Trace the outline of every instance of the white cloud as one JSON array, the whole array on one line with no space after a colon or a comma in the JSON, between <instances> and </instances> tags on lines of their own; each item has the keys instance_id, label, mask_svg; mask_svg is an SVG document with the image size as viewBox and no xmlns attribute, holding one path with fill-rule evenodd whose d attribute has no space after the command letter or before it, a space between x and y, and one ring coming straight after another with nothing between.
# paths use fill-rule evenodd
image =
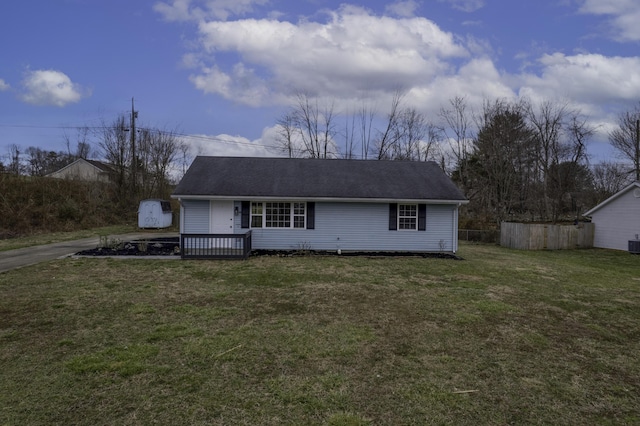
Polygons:
<instances>
[{"instance_id":1,"label":"white cloud","mask_svg":"<svg viewBox=\"0 0 640 426\"><path fill-rule=\"evenodd\" d=\"M514 99L518 96L511 87L507 84L508 78L500 74L491 60L487 58L478 58L470 61L462 66L455 74L439 76L427 85L415 88L411 91L409 101L415 105L427 110L428 116L435 117L442 106L448 105L449 100L457 96L463 96L470 108L479 110L485 100L499 98Z\"/></svg>"},{"instance_id":2,"label":"white cloud","mask_svg":"<svg viewBox=\"0 0 640 426\"><path fill-rule=\"evenodd\" d=\"M484 7L485 3L485 0L438 0L442 2L450 3L453 8L461 11L470 13L478 10Z\"/></svg>"},{"instance_id":3,"label":"white cloud","mask_svg":"<svg viewBox=\"0 0 640 426\"><path fill-rule=\"evenodd\" d=\"M619 15L628 10L639 7L636 0L582 0L582 4L580 7L580 11L584 13L597 14L604 14Z\"/></svg>"},{"instance_id":4,"label":"white cloud","mask_svg":"<svg viewBox=\"0 0 640 426\"><path fill-rule=\"evenodd\" d=\"M53 70L38 70L36 71L28 71L23 82L24 91L21 96L23 101L34 105L50 105L62 107L70 103L75 103L81 100L87 92L78 85L72 82L70 78L65 74L59 71Z\"/></svg>"},{"instance_id":5,"label":"white cloud","mask_svg":"<svg viewBox=\"0 0 640 426\"><path fill-rule=\"evenodd\" d=\"M0 79L0 92L5 91L10 89L10 85L7 83L2 79Z\"/></svg>"},{"instance_id":6,"label":"white cloud","mask_svg":"<svg viewBox=\"0 0 640 426\"><path fill-rule=\"evenodd\" d=\"M387 14L389 14L401 17L408 18L415 16L415 13L419 6L419 4L414 0L399 0L386 6L385 10Z\"/></svg>"},{"instance_id":7,"label":"white cloud","mask_svg":"<svg viewBox=\"0 0 640 426\"><path fill-rule=\"evenodd\" d=\"M194 156L227 156L238 157L242 156L247 157L271 157L278 156L275 150L262 142L262 139L252 141L243 137L224 134L214 136L208 135L193 135L184 137L183 140L189 148L190 154Z\"/></svg>"},{"instance_id":8,"label":"white cloud","mask_svg":"<svg viewBox=\"0 0 640 426\"><path fill-rule=\"evenodd\" d=\"M640 3L636 0L583 0L579 11L585 14L602 15L609 16L608 24L611 29L613 38L620 41L640 41L640 7Z\"/></svg>"},{"instance_id":9,"label":"white cloud","mask_svg":"<svg viewBox=\"0 0 640 426\"><path fill-rule=\"evenodd\" d=\"M195 16L198 12L190 8L191 0L173 0L172 3L157 2L152 8L163 16L166 21L188 21L194 19L198 20Z\"/></svg>"},{"instance_id":10,"label":"white cloud","mask_svg":"<svg viewBox=\"0 0 640 426\"><path fill-rule=\"evenodd\" d=\"M603 103L619 101L632 101L640 98L640 57L608 57L597 54L582 54L569 56L559 53L544 55L538 60L542 67L540 75L530 74L522 75L521 92L530 95L535 94L539 97L553 98L558 96L584 103Z\"/></svg>"},{"instance_id":11,"label":"white cloud","mask_svg":"<svg viewBox=\"0 0 640 426\"><path fill-rule=\"evenodd\" d=\"M226 20L233 16L242 16L254 11L254 6L265 5L269 0L170 0L167 2L158 2L153 6L154 10L162 15L167 21L201 21L207 19L213 19Z\"/></svg>"},{"instance_id":12,"label":"white cloud","mask_svg":"<svg viewBox=\"0 0 640 426\"><path fill-rule=\"evenodd\" d=\"M295 91L302 91L322 101L334 102L335 112L346 112L365 102L378 107L378 113L383 114L396 90L406 90L405 104L426 114L428 120L437 120L438 110L456 96L463 96L471 109L480 110L484 101L500 98L514 101L525 96L535 102L542 100L565 100L587 113L595 123L610 123L613 109L640 99L640 57L611 57L588 53L568 55L560 53L540 54L551 50L544 45L526 58L528 66L524 70L509 72L496 66L494 50L489 42L469 36L463 38L444 31L430 20L420 17L399 17L403 8L386 10L395 16L379 16L362 7L343 5L338 10L325 11L323 16L291 22L273 19L203 20L198 22L198 48L184 55L183 64L191 70L190 80L198 90L246 105L257 107L293 104ZM231 147L195 143L201 153L224 155L276 155L260 144L274 145L275 128L266 129L259 141L244 141ZM454 2L470 9L483 6L483 2ZM392 7L410 6L415 3L398 1ZM590 11L621 9L598 9L594 6ZM208 150L210 146L218 146L215 151ZM610 8L618 3L608 2Z\"/></svg>"},{"instance_id":13,"label":"white cloud","mask_svg":"<svg viewBox=\"0 0 640 426\"><path fill-rule=\"evenodd\" d=\"M200 75L191 76L198 89L254 105L261 105L282 98L294 90L298 90L341 98L365 91L376 90L394 90L399 87L411 87L449 71L452 67L448 60L467 57L470 53L452 34L443 31L431 21L420 17L399 19L375 16L364 9L352 6L344 6L337 11L328 13L328 20L324 22L301 21L294 23L263 19L259 20L249 19L225 22L213 21L200 23L199 28L203 50L209 54L211 62L215 63L217 53L236 53L240 61L231 69L221 69L219 65L202 67Z\"/></svg>"}]
</instances>

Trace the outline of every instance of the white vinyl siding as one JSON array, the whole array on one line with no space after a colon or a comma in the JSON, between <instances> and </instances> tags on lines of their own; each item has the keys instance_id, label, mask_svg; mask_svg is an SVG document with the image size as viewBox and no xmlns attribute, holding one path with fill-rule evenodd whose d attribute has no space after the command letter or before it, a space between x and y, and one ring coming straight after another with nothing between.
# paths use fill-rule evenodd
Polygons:
<instances>
[{"instance_id":1,"label":"white vinyl siding","mask_svg":"<svg viewBox=\"0 0 640 426\"><path fill-rule=\"evenodd\" d=\"M594 246L600 248L605 248L621 250L628 250L628 240L636 240L636 235L640 236L640 197L634 197L634 190L630 190L596 211L592 215L592 221L595 225Z\"/></svg>"},{"instance_id":2,"label":"white vinyl siding","mask_svg":"<svg viewBox=\"0 0 640 426\"><path fill-rule=\"evenodd\" d=\"M427 205L428 226L425 232L401 232L389 230L389 208L387 203L359 203L315 202L315 230L300 229L256 228L252 230L252 243L254 249L283 250L294 250L302 248L310 248L314 250L371 251L410 251L423 252L456 251L457 243L453 238L457 238L457 226L454 222L456 205Z\"/></svg>"},{"instance_id":3,"label":"white vinyl siding","mask_svg":"<svg viewBox=\"0 0 640 426\"><path fill-rule=\"evenodd\" d=\"M427 231L401 232L389 230L389 203L359 203L315 202L315 229L295 228L252 228L252 245L254 249L278 250L291 250L304 249L335 251L339 249L343 251L358 251L455 252L457 248L457 207L453 205L426 205ZM184 225L181 233L209 233L209 225L210 213L208 200L182 200ZM235 220L233 231L237 234L244 234L249 230L241 228L241 220ZM296 222L295 202L292 202L292 221ZM241 201L235 201L234 207L241 208Z\"/></svg>"},{"instance_id":4,"label":"white vinyl siding","mask_svg":"<svg viewBox=\"0 0 640 426\"><path fill-rule=\"evenodd\" d=\"M209 233L210 213L210 202L207 200L184 200L182 203L182 217L181 222L183 226L181 233L189 234L200 233Z\"/></svg>"}]
</instances>

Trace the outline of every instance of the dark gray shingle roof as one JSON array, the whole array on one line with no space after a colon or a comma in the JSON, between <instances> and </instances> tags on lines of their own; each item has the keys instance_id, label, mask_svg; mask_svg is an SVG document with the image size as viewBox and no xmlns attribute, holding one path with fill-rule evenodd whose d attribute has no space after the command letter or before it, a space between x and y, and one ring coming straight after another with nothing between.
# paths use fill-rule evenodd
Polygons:
<instances>
[{"instance_id":1,"label":"dark gray shingle roof","mask_svg":"<svg viewBox=\"0 0 640 426\"><path fill-rule=\"evenodd\" d=\"M248 157L211 157L199 156L194 161L173 193L173 197L202 196L255 198L268 197L320 199L325 198L407 200L437 200L466 201L464 195L434 162L321 159L303 159Z\"/></svg>"},{"instance_id":2,"label":"dark gray shingle roof","mask_svg":"<svg viewBox=\"0 0 640 426\"><path fill-rule=\"evenodd\" d=\"M114 172L114 170L111 166L107 164L97 160L93 160L85 159L85 161L86 161L102 171L112 173L110 172Z\"/></svg>"}]
</instances>

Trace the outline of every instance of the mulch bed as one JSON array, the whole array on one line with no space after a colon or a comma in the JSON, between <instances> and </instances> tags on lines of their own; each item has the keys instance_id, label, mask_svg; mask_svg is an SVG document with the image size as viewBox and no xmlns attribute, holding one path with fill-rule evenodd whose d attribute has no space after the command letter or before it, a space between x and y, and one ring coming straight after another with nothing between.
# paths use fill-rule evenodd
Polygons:
<instances>
[{"instance_id":1,"label":"mulch bed","mask_svg":"<svg viewBox=\"0 0 640 426\"><path fill-rule=\"evenodd\" d=\"M108 247L100 247L79 252L75 255L83 256L180 256L180 246L179 237L173 238L156 238L147 240L143 240L113 243ZM338 254L334 251L304 250L272 250L256 249L251 252L251 256L299 257L310 256L355 256L375 258L394 257L411 257L432 258L462 260L462 258L452 253L426 253L404 252L366 252L362 251L344 252Z\"/></svg>"},{"instance_id":2,"label":"mulch bed","mask_svg":"<svg viewBox=\"0 0 640 426\"><path fill-rule=\"evenodd\" d=\"M175 238L157 238L146 240L141 240L125 242L116 242L111 244L107 247L100 247L93 249L80 251L75 255L84 256L180 256L180 245L179 238Z\"/></svg>"},{"instance_id":3,"label":"mulch bed","mask_svg":"<svg viewBox=\"0 0 640 426\"><path fill-rule=\"evenodd\" d=\"M284 250L271 250L257 249L251 251L251 256L266 256L289 257L320 256L352 256L376 258L393 257L413 257L463 260L462 258L452 253L422 252L382 252L360 251L350 251L339 254L335 251L305 250L294 250L290 251Z\"/></svg>"}]
</instances>

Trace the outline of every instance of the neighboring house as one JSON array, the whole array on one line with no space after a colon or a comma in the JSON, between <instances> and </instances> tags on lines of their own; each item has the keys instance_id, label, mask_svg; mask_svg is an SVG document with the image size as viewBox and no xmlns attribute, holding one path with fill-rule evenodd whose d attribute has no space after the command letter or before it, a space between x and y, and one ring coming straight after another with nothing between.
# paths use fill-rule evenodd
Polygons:
<instances>
[{"instance_id":1,"label":"neighboring house","mask_svg":"<svg viewBox=\"0 0 640 426\"><path fill-rule=\"evenodd\" d=\"M595 225L594 247L624 250L629 250L629 241L640 239L640 182L635 182L585 213L584 216L590 216L592 221Z\"/></svg>"},{"instance_id":2,"label":"neighboring house","mask_svg":"<svg viewBox=\"0 0 640 426\"><path fill-rule=\"evenodd\" d=\"M76 179L90 181L100 181L105 182L109 181L110 177L114 172L113 168L107 164L96 160L89 160L81 158L56 171L45 176L49 177L65 179Z\"/></svg>"},{"instance_id":3,"label":"neighboring house","mask_svg":"<svg viewBox=\"0 0 640 426\"><path fill-rule=\"evenodd\" d=\"M430 252L456 252L458 247L458 207L468 202L462 193L434 162L315 159L213 157L196 157L172 195L181 202L180 234L246 234L250 229L253 249L281 250L375 251Z\"/></svg>"}]
</instances>

